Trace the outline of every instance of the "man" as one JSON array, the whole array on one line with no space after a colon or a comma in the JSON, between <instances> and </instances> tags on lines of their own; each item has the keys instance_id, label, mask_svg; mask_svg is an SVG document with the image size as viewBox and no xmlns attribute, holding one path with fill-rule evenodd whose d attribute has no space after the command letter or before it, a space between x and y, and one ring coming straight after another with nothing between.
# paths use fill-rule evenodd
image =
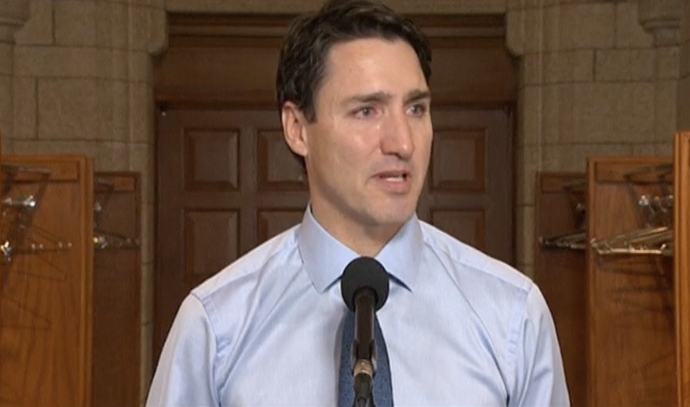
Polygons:
<instances>
[{"instance_id":1,"label":"man","mask_svg":"<svg viewBox=\"0 0 690 407\"><path fill-rule=\"evenodd\" d=\"M284 135L289 148L304 161L310 192L310 202L301 224L268 241L192 291L181 306L163 350L147 403L151 406L277 406L281 405L328 406L337 405L342 325L348 311L341 298L339 277L348 263L359 256L374 256L392 276L388 302L377 314L386 344L394 405L485 406L545 406L568 405L568 396L553 322L542 295L532 282L515 270L475 250L417 219L415 212L429 162L433 131L430 116L430 51L426 40L411 23L382 5L365 0L337 1L326 3L317 14L296 20L290 29L279 61L277 88Z\"/></svg>"}]
</instances>

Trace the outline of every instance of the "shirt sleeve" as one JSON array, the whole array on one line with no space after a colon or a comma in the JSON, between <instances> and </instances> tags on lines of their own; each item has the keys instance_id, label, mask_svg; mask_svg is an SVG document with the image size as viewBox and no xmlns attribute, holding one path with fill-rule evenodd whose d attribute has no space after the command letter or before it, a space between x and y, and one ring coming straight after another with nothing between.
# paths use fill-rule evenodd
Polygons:
<instances>
[{"instance_id":1,"label":"shirt sleeve","mask_svg":"<svg viewBox=\"0 0 690 407\"><path fill-rule=\"evenodd\" d=\"M520 328L520 333L515 349L516 355L515 364L515 387L511 393L508 406L515 407L570 406L569 397L566 383L561 353L552 317L545 300L538 287L534 285L528 294L525 315Z\"/></svg>"},{"instance_id":2,"label":"shirt sleeve","mask_svg":"<svg viewBox=\"0 0 690 407\"><path fill-rule=\"evenodd\" d=\"M220 406L214 382L214 365L216 354L216 339L207 314L202 304L196 296L189 295L181 305L163 348L150 389L146 407Z\"/></svg>"}]
</instances>

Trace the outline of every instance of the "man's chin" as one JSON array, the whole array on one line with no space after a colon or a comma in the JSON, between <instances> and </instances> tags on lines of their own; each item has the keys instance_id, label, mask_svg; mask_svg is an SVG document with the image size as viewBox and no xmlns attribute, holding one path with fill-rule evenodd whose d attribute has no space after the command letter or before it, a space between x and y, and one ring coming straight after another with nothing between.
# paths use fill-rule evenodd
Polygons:
<instances>
[{"instance_id":1,"label":"man's chin","mask_svg":"<svg viewBox=\"0 0 690 407\"><path fill-rule=\"evenodd\" d=\"M400 227L408 221L414 214L414 210L404 210L396 211L398 210L388 211L383 211L375 215L374 223L382 227L387 228L391 228Z\"/></svg>"}]
</instances>

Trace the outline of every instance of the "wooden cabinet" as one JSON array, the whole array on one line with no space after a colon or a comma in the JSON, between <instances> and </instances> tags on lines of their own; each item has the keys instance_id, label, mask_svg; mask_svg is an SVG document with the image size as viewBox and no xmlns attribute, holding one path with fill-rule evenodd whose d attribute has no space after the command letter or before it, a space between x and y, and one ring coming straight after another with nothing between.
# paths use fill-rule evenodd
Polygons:
<instances>
[{"instance_id":1,"label":"wooden cabinet","mask_svg":"<svg viewBox=\"0 0 690 407\"><path fill-rule=\"evenodd\" d=\"M690 407L690 250L690 188L690 132L676 134L674 149L674 196L676 205L674 207L674 280L676 343L676 360L678 400L677 405L681 407Z\"/></svg>"},{"instance_id":2,"label":"wooden cabinet","mask_svg":"<svg viewBox=\"0 0 690 407\"><path fill-rule=\"evenodd\" d=\"M588 347L587 351L588 405L595 407L607 407L640 405L651 406L676 406L676 381L674 319L672 279L672 257L652 252L662 246L636 239L633 234L649 233L670 227L671 217L663 217L662 206L645 205L644 200L666 197L671 193L673 171L670 157L602 157L590 159L588 167L588 234L586 282L587 288Z\"/></svg>"},{"instance_id":3,"label":"wooden cabinet","mask_svg":"<svg viewBox=\"0 0 690 407\"><path fill-rule=\"evenodd\" d=\"M140 218L141 199L139 174L120 172L113 173L97 172L95 178L94 221L94 255L92 349L93 356L91 405L95 407L111 407L138 406L140 401L141 300L141 254L139 240L141 223Z\"/></svg>"},{"instance_id":4,"label":"wooden cabinet","mask_svg":"<svg viewBox=\"0 0 690 407\"><path fill-rule=\"evenodd\" d=\"M590 157L586 174L539 173L537 192L535 281L542 289L553 314L561 346L573 406L607 407L640 405L651 406L690 406L690 266L687 248L690 242L690 133L680 133L676 136L674 157ZM576 200L587 217L584 229L571 203ZM563 187L574 179L580 180L581 188L577 191Z\"/></svg>"},{"instance_id":5,"label":"wooden cabinet","mask_svg":"<svg viewBox=\"0 0 690 407\"><path fill-rule=\"evenodd\" d=\"M542 237L536 241L537 253L535 260L535 282L540 288L549 305L557 330L571 402L572 406L584 406L586 398L586 364L584 363L587 339L586 320L586 298L585 255L584 245L586 241L585 227L586 177L585 173L542 173L538 175L536 191L536 236Z\"/></svg>"},{"instance_id":6,"label":"wooden cabinet","mask_svg":"<svg viewBox=\"0 0 690 407\"><path fill-rule=\"evenodd\" d=\"M38 406L139 405L139 366L139 249L137 244L120 253L96 250L94 215L95 189L102 195L102 188L94 185L93 160L83 156L2 156L3 206L3 253L0 313L0 406ZM127 188L128 197L112 196L112 205L122 211L101 218L103 227L118 227L112 232L128 234L136 240L139 230L138 177L121 175ZM123 383L132 381L137 385L133 390ZM111 233L109 242L116 242Z\"/></svg>"}]
</instances>

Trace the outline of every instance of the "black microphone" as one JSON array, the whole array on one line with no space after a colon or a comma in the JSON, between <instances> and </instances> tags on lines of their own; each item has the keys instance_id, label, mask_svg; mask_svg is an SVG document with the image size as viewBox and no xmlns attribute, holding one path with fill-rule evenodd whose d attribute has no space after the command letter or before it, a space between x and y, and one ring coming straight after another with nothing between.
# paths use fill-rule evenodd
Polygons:
<instances>
[{"instance_id":1,"label":"black microphone","mask_svg":"<svg viewBox=\"0 0 690 407\"><path fill-rule=\"evenodd\" d=\"M355 312L355 332L352 353L354 362L353 370L355 397L355 405L374 405L371 395L373 380L376 369L376 354L374 336L374 328L375 314L385 303L388 297L389 289L389 279L388 274L382 265L375 259L368 257L360 257L350 262L344 270L341 281L341 291L343 299L351 311Z\"/></svg>"}]
</instances>

